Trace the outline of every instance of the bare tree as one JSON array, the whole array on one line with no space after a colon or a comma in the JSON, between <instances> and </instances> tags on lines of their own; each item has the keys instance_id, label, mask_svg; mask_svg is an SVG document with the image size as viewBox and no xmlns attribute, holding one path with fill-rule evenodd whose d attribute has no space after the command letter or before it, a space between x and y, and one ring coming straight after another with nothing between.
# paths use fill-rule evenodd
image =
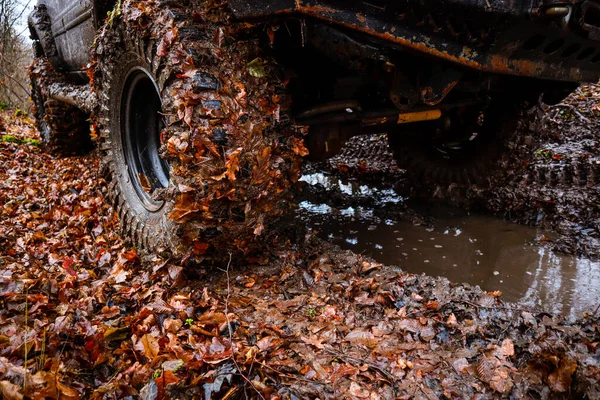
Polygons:
<instances>
[{"instance_id":1,"label":"bare tree","mask_svg":"<svg viewBox=\"0 0 600 400\"><path fill-rule=\"evenodd\" d=\"M18 0L0 0L0 102L13 106L24 108L28 108L29 100L28 78L27 73L27 66L31 61L31 52L29 43L27 39L28 29L23 27L24 15L29 5L32 0L27 0L24 3Z\"/></svg>"}]
</instances>

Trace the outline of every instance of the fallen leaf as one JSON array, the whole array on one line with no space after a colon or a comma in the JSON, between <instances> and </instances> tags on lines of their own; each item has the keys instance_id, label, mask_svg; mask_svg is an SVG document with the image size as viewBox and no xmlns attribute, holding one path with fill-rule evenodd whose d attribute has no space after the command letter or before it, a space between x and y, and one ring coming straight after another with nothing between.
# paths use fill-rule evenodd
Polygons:
<instances>
[{"instance_id":1,"label":"fallen leaf","mask_svg":"<svg viewBox=\"0 0 600 400\"><path fill-rule=\"evenodd\" d=\"M144 334L140 340L142 344L144 351L145 356L151 360L153 360L158 354L160 349L159 344L156 338L149 334Z\"/></svg>"},{"instance_id":2,"label":"fallen leaf","mask_svg":"<svg viewBox=\"0 0 600 400\"><path fill-rule=\"evenodd\" d=\"M565 356L560 359L560 361L556 370L548 375L548 383L551 389L556 392L563 393L569 391L571 387L572 377L573 374L577 368L577 362L574 360L566 356Z\"/></svg>"}]
</instances>

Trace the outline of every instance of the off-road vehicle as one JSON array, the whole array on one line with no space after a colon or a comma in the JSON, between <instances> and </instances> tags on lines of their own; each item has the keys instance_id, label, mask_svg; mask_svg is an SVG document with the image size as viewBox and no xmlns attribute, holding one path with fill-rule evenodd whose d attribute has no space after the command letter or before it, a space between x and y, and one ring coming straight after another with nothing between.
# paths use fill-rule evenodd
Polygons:
<instances>
[{"instance_id":1,"label":"off-road vehicle","mask_svg":"<svg viewBox=\"0 0 600 400\"><path fill-rule=\"evenodd\" d=\"M40 132L50 148L69 154L90 148L95 141L110 179L109 191L126 234L142 249L164 249L179 254L188 253L200 257L217 249L246 249L260 237L264 237L275 216L284 210L289 187L298 177L301 156L319 160L335 155L348 138L363 133L386 133L398 163L422 184L484 184L503 179L526 164L525 157L536 137L531 111L541 99L548 104L560 101L581 82L596 82L600 75L600 1L566 0L184 0L40 0L28 20L36 56L31 72L32 98Z\"/></svg>"}]
</instances>

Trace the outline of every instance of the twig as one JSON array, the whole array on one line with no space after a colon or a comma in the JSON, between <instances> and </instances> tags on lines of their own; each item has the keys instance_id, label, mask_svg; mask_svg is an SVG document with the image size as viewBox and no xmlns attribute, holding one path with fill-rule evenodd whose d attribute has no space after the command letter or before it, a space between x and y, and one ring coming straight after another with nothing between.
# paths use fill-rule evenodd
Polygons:
<instances>
[{"instance_id":1,"label":"twig","mask_svg":"<svg viewBox=\"0 0 600 400\"><path fill-rule=\"evenodd\" d=\"M396 381L393 375L381 368L376 365L369 362L363 359L356 358L351 356L348 356L336 350L332 349L324 348L325 351L336 356L341 359L356 363L362 363L366 365L372 369L376 370L389 380L393 387Z\"/></svg>"},{"instance_id":2,"label":"twig","mask_svg":"<svg viewBox=\"0 0 600 400\"><path fill-rule=\"evenodd\" d=\"M220 399L223 400L228 400L234 398L234 397L237 393L239 390L239 386L235 386L231 388L230 388L226 394Z\"/></svg>"},{"instance_id":3,"label":"twig","mask_svg":"<svg viewBox=\"0 0 600 400\"><path fill-rule=\"evenodd\" d=\"M572 105L568 104L561 103L559 104L554 105L554 107L562 107L567 108L569 109L581 119L590 124L592 123L588 118L584 116Z\"/></svg>"},{"instance_id":4,"label":"twig","mask_svg":"<svg viewBox=\"0 0 600 400\"><path fill-rule=\"evenodd\" d=\"M257 361L258 364L286 378L305 382L321 384L320 382L312 380L307 379L303 377L299 376L292 375L278 370L261 361Z\"/></svg>"}]
</instances>

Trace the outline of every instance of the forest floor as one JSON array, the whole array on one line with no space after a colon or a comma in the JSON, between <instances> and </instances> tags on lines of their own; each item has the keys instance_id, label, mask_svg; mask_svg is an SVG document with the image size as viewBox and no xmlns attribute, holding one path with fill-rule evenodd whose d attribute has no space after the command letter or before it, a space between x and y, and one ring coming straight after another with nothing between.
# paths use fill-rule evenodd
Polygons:
<instances>
[{"instance_id":1,"label":"forest floor","mask_svg":"<svg viewBox=\"0 0 600 400\"><path fill-rule=\"evenodd\" d=\"M221 267L189 267L159 256L143 261L119 235L117 217L105 199L107 189L94 154L59 159L44 151L30 117L3 112L0 147L0 394L3 399L104 399L221 398L293 399L500 398L600 398L600 316L595 308L573 321L519 304L502 301L502 293L439 278L405 272L404 266L385 265L363 255L344 250L311 234L301 234L268 250L259 266L234 258ZM484 210L524 223L545 225L561 235L552 243L558 250L587 255L598 251L598 216L595 185L598 148L594 131L598 94L580 91L569 104L548 110L546 125L561 133L544 145L523 179L485 193L469 187L451 199L459 206ZM377 168L370 172L361 160L332 163L338 173L353 175L402 174ZM564 132L576 132L567 144Z\"/></svg>"}]
</instances>

